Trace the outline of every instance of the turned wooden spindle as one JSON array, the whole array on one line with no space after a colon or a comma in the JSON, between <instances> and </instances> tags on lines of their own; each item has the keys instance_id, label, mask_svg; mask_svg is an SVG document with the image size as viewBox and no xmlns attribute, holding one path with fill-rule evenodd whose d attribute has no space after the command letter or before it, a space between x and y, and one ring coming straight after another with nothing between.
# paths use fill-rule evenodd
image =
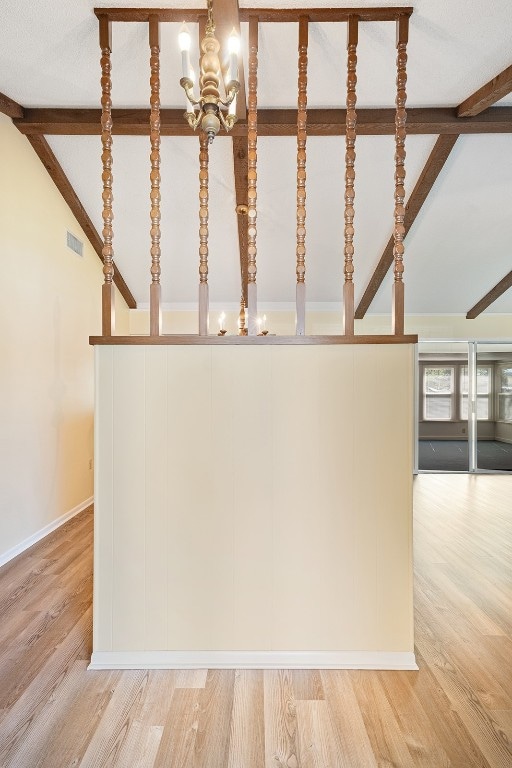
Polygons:
<instances>
[{"instance_id":1,"label":"turned wooden spindle","mask_svg":"<svg viewBox=\"0 0 512 768\"><path fill-rule=\"evenodd\" d=\"M199 238L200 242L199 253L199 335L208 335L209 301L208 276L208 223L209 213L208 209L209 195L209 177L208 164L209 160L208 137L205 132L201 132L199 138L200 142L199 163L200 167L199 176L200 185L199 194Z\"/></svg>"},{"instance_id":2,"label":"turned wooden spindle","mask_svg":"<svg viewBox=\"0 0 512 768\"><path fill-rule=\"evenodd\" d=\"M405 146L407 113L405 108L406 100L406 88L407 76L406 72L409 17L401 14L397 20L397 86L395 128L395 188L394 227L393 236L394 278L392 304L392 330L395 335L404 335L404 294L403 273L404 269L403 260L404 253L405 219L405 161L406 153Z\"/></svg>"},{"instance_id":3,"label":"turned wooden spindle","mask_svg":"<svg viewBox=\"0 0 512 768\"><path fill-rule=\"evenodd\" d=\"M248 335L257 335L258 331L257 322L257 288L256 279L257 271L256 262L257 248L256 244L257 230L257 212L256 208L257 198L257 79L258 57L258 19L252 16L249 21L249 62L248 85L248 212L248 284L247 288L249 321L248 322Z\"/></svg>"},{"instance_id":4,"label":"turned wooden spindle","mask_svg":"<svg viewBox=\"0 0 512 768\"><path fill-rule=\"evenodd\" d=\"M160 262L161 249L160 244L160 203L161 199L160 190L160 58L159 24L157 17L149 17L150 73L150 138L151 150L150 155L151 169L150 176L151 188L150 195L151 209L150 213L151 223L151 274L150 297L150 336L162 335L161 289L160 278L161 271Z\"/></svg>"},{"instance_id":5,"label":"turned wooden spindle","mask_svg":"<svg viewBox=\"0 0 512 768\"><path fill-rule=\"evenodd\" d=\"M357 76L356 71L357 63L358 17L350 16L347 23L347 86L346 109L345 197L344 256L343 316L344 335L354 336L354 290L353 275L354 269L353 262L354 250L353 239L354 235L355 163L356 153L355 149L357 120L356 105L357 98L356 93Z\"/></svg>"},{"instance_id":6,"label":"turned wooden spindle","mask_svg":"<svg viewBox=\"0 0 512 768\"><path fill-rule=\"evenodd\" d=\"M307 130L307 79L308 57L308 27L309 21L306 16L300 16L299 21L298 60L298 99L297 122L297 196L296 259L296 335L305 335L305 312L306 292L305 288L306 222L306 152Z\"/></svg>"},{"instance_id":7,"label":"turned wooden spindle","mask_svg":"<svg viewBox=\"0 0 512 768\"><path fill-rule=\"evenodd\" d=\"M103 244L102 251L104 282L102 288L102 336L113 336L115 324L114 293L113 230L112 222L113 218L112 205L113 201L112 146L111 58L111 24L106 16L100 16L99 21L99 34L101 53L101 106L102 110L101 119L102 164L103 170L102 176L103 184L103 209L102 213L103 223Z\"/></svg>"}]
</instances>

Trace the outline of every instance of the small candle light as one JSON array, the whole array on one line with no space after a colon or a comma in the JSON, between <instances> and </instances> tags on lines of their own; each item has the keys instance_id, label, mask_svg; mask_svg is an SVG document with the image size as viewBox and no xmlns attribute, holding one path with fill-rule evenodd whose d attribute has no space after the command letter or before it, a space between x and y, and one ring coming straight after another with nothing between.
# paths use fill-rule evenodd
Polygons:
<instances>
[{"instance_id":1,"label":"small candle light","mask_svg":"<svg viewBox=\"0 0 512 768\"><path fill-rule=\"evenodd\" d=\"M190 72L191 68L190 63L190 54L191 38L187 26L184 22L180 31L178 39L179 39L179 45L182 56L182 69L183 77L190 78Z\"/></svg>"},{"instance_id":2,"label":"small candle light","mask_svg":"<svg viewBox=\"0 0 512 768\"><path fill-rule=\"evenodd\" d=\"M266 315L263 315L263 323L262 330L265 331L266 329Z\"/></svg>"},{"instance_id":3,"label":"small candle light","mask_svg":"<svg viewBox=\"0 0 512 768\"><path fill-rule=\"evenodd\" d=\"M240 48L240 41L234 27L228 40L229 62L228 81L233 81L238 80L238 56Z\"/></svg>"},{"instance_id":4,"label":"small candle light","mask_svg":"<svg viewBox=\"0 0 512 768\"><path fill-rule=\"evenodd\" d=\"M226 313L222 312L218 319L219 325L219 330L221 331L225 330L224 328L225 314Z\"/></svg>"},{"instance_id":5,"label":"small candle light","mask_svg":"<svg viewBox=\"0 0 512 768\"><path fill-rule=\"evenodd\" d=\"M258 330L258 334L261 335L262 327L262 320L259 316L257 319Z\"/></svg>"}]
</instances>

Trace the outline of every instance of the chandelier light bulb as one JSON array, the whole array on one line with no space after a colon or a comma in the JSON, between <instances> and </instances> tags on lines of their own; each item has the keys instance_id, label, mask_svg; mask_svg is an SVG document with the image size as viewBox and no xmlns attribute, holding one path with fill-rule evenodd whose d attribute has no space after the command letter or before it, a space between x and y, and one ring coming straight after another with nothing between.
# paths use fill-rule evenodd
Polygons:
<instances>
[{"instance_id":1,"label":"chandelier light bulb","mask_svg":"<svg viewBox=\"0 0 512 768\"><path fill-rule=\"evenodd\" d=\"M190 58L190 54L191 38L187 27L184 22L178 37L182 60L182 73L184 78L190 78L191 69Z\"/></svg>"},{"instance_id":2,"label":"chandelier light bulb","mask_svg":"<svg viewBox=\"0 0 512 768\"><path fill-rule=\"evenodd\" d=\"M234 54L238 55L240 51L240 39L236 32L234 27L228 39L228 50L229 54Z\"/></svg>"},{"instance_id":3,"label":"chandelier light bulb","mask_svg":"<svg viewBox=\"0 0 512 768\"><path fill-rule=\"evenodd\" d=\"M190 51L191 43L191 38L185 21L182 26L178 37L180 49L182 53L185 51Z\"/></svg>"},{"instance_id":4,"label":"chandelier light bulb","mask_svg":"<svg viewBox=\"0 0 512 768\"><path fill-rule=\"evenodd\" d=\"M240 48L240 41L234 27L228 41L229 61L228 82L234 81L238 80L238 56Z\"/></svg>"}]
</instances>

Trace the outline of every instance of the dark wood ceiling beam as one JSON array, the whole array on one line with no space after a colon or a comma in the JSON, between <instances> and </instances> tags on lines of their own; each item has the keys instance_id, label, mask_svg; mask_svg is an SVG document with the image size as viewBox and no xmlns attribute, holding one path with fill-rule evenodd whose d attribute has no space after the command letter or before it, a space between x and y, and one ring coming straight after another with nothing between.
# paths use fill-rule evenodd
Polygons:
<instances>
[{"instance_id":1,"label":"dark wood ceiling beam","mask_svg":"<svg viewBox=\"0 0 512 768\"><path fill-rule=\"evenodd\" d=\"M475 117L459 120L455 108L438 108L413 108L408 110L407 129L409 134L467 134L512 133L512 107L494 107ZM96 109L39 109L25 109L25 117L14 120L16 126L24 134L70 135L99 135L101 111ZM297 109L260 109L258 113L258 135L263 136L296 136ZM312 109L308 110L308 136L324 136L345 135L346 113L344 109ZM359 109L358 114L358 135L395 135L395 109ZM119 135L149 135L149 109L113 109L113 133ZM161 136L190 136L194 135L184 118L182 109L161 109ZM231 136L246 136L247 124L240 120L234 127Z\"/></svg>"},{"instance_id":2,"label":"dark wood ceiling beam","mask_svg":"<svg viewBox=\"0 0 512 768\"><path fill-rule=\"evenodd\" d=\"M425 165L406 206L404 225L405 229L405 238L415 220L447 159L458 137L453 135L439 137ZM355 313L355 319L363 319L393 262L393 254L394 238L391 236L363 294Z\"/></svg>"},{"instance_id":3,"label":"dark wood ceiling beam","mask_svg":"<svg viewBox=\"0 0 512 768\"><path fill-rule=\"evenodd\" d=\"M466 319L474 319L478 316L508 290L512 287L512 270L501 280L481 299L467 312Z\"/></svg>"},{"instance_id":4,"label":"dark wood ceiling beam","mask_svg":"<svg viewBox=\"0 0 512 768\"><path fill-rule=\"evenodd\" d=\"M488 108L507 95L512 91L512 65L511 65L478 90L458 106L457 113L458 118L464 118L476 116Z\"/></svg>"},{"instance_id":5,"label":"dark wood ceiling beam","mask_svg":"<svg viewBox=\"0 0 512 768\"><path fill-rule=\"evenodd\" d=\"M251 16L257 16L260 22L270 23L275 22L297 22L299 16L307 10L307 15L312 22L340 22L347 21L350 15L357 16L362 21L395 21L398 15L412 15L413 7L365 8L288 8L284 9L272 8L246 8L240 9L240 21L248 21ZM94 12L98 17L105 16L112 22L148 22L149 15L153 15L163 22L197 22L200 16L204 14L204 8L188 9L160 8L95 8ZM219 5L220 0L215 3L214 13L220 17Z\"/></svg>"},{"instance_id":6,"label":"dark wood ceiling beam","mask_svg":"<svg viewBox=\"0 0 512 768\"><path fill-rule=\"evenodd\" d=\"M0 92L0 112L12 118L22 118L24 115L24 111L23 107L13 100L4 94Z\"/></svg>"},{"instance_id":7,"label":"dark wood ceiling beam","mask_svg":"<svg viewBox=\"0 0 512 768\"><path fill-rule=\"evenodd\" d=\"M103 244L99 235L62 168L46 140L43 136L29 135L28 139L43 164L78 222L99 258L103 263L102 250ZM129 307L133 309L137 306L135 300L118 269L114 263L114 282Z\"/></svg>"}]
</instances>

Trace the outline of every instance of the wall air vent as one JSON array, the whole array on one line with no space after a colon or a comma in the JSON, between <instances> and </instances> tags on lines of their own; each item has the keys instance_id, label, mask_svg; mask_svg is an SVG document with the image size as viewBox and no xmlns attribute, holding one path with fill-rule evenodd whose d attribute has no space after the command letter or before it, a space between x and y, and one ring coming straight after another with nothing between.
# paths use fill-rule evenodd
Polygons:
<instances>
[{"instance_id":1,"label":"wall air vent","mask_svg":"<svg viewBox=\"0 0 512 768\"><path fill-rule=\"evenodd\" d=\"M78 255L81 257L83 256L83 242L78 239L78 238L68 231L67 232L67 246Z\"/></svg>"}]
</instances>

